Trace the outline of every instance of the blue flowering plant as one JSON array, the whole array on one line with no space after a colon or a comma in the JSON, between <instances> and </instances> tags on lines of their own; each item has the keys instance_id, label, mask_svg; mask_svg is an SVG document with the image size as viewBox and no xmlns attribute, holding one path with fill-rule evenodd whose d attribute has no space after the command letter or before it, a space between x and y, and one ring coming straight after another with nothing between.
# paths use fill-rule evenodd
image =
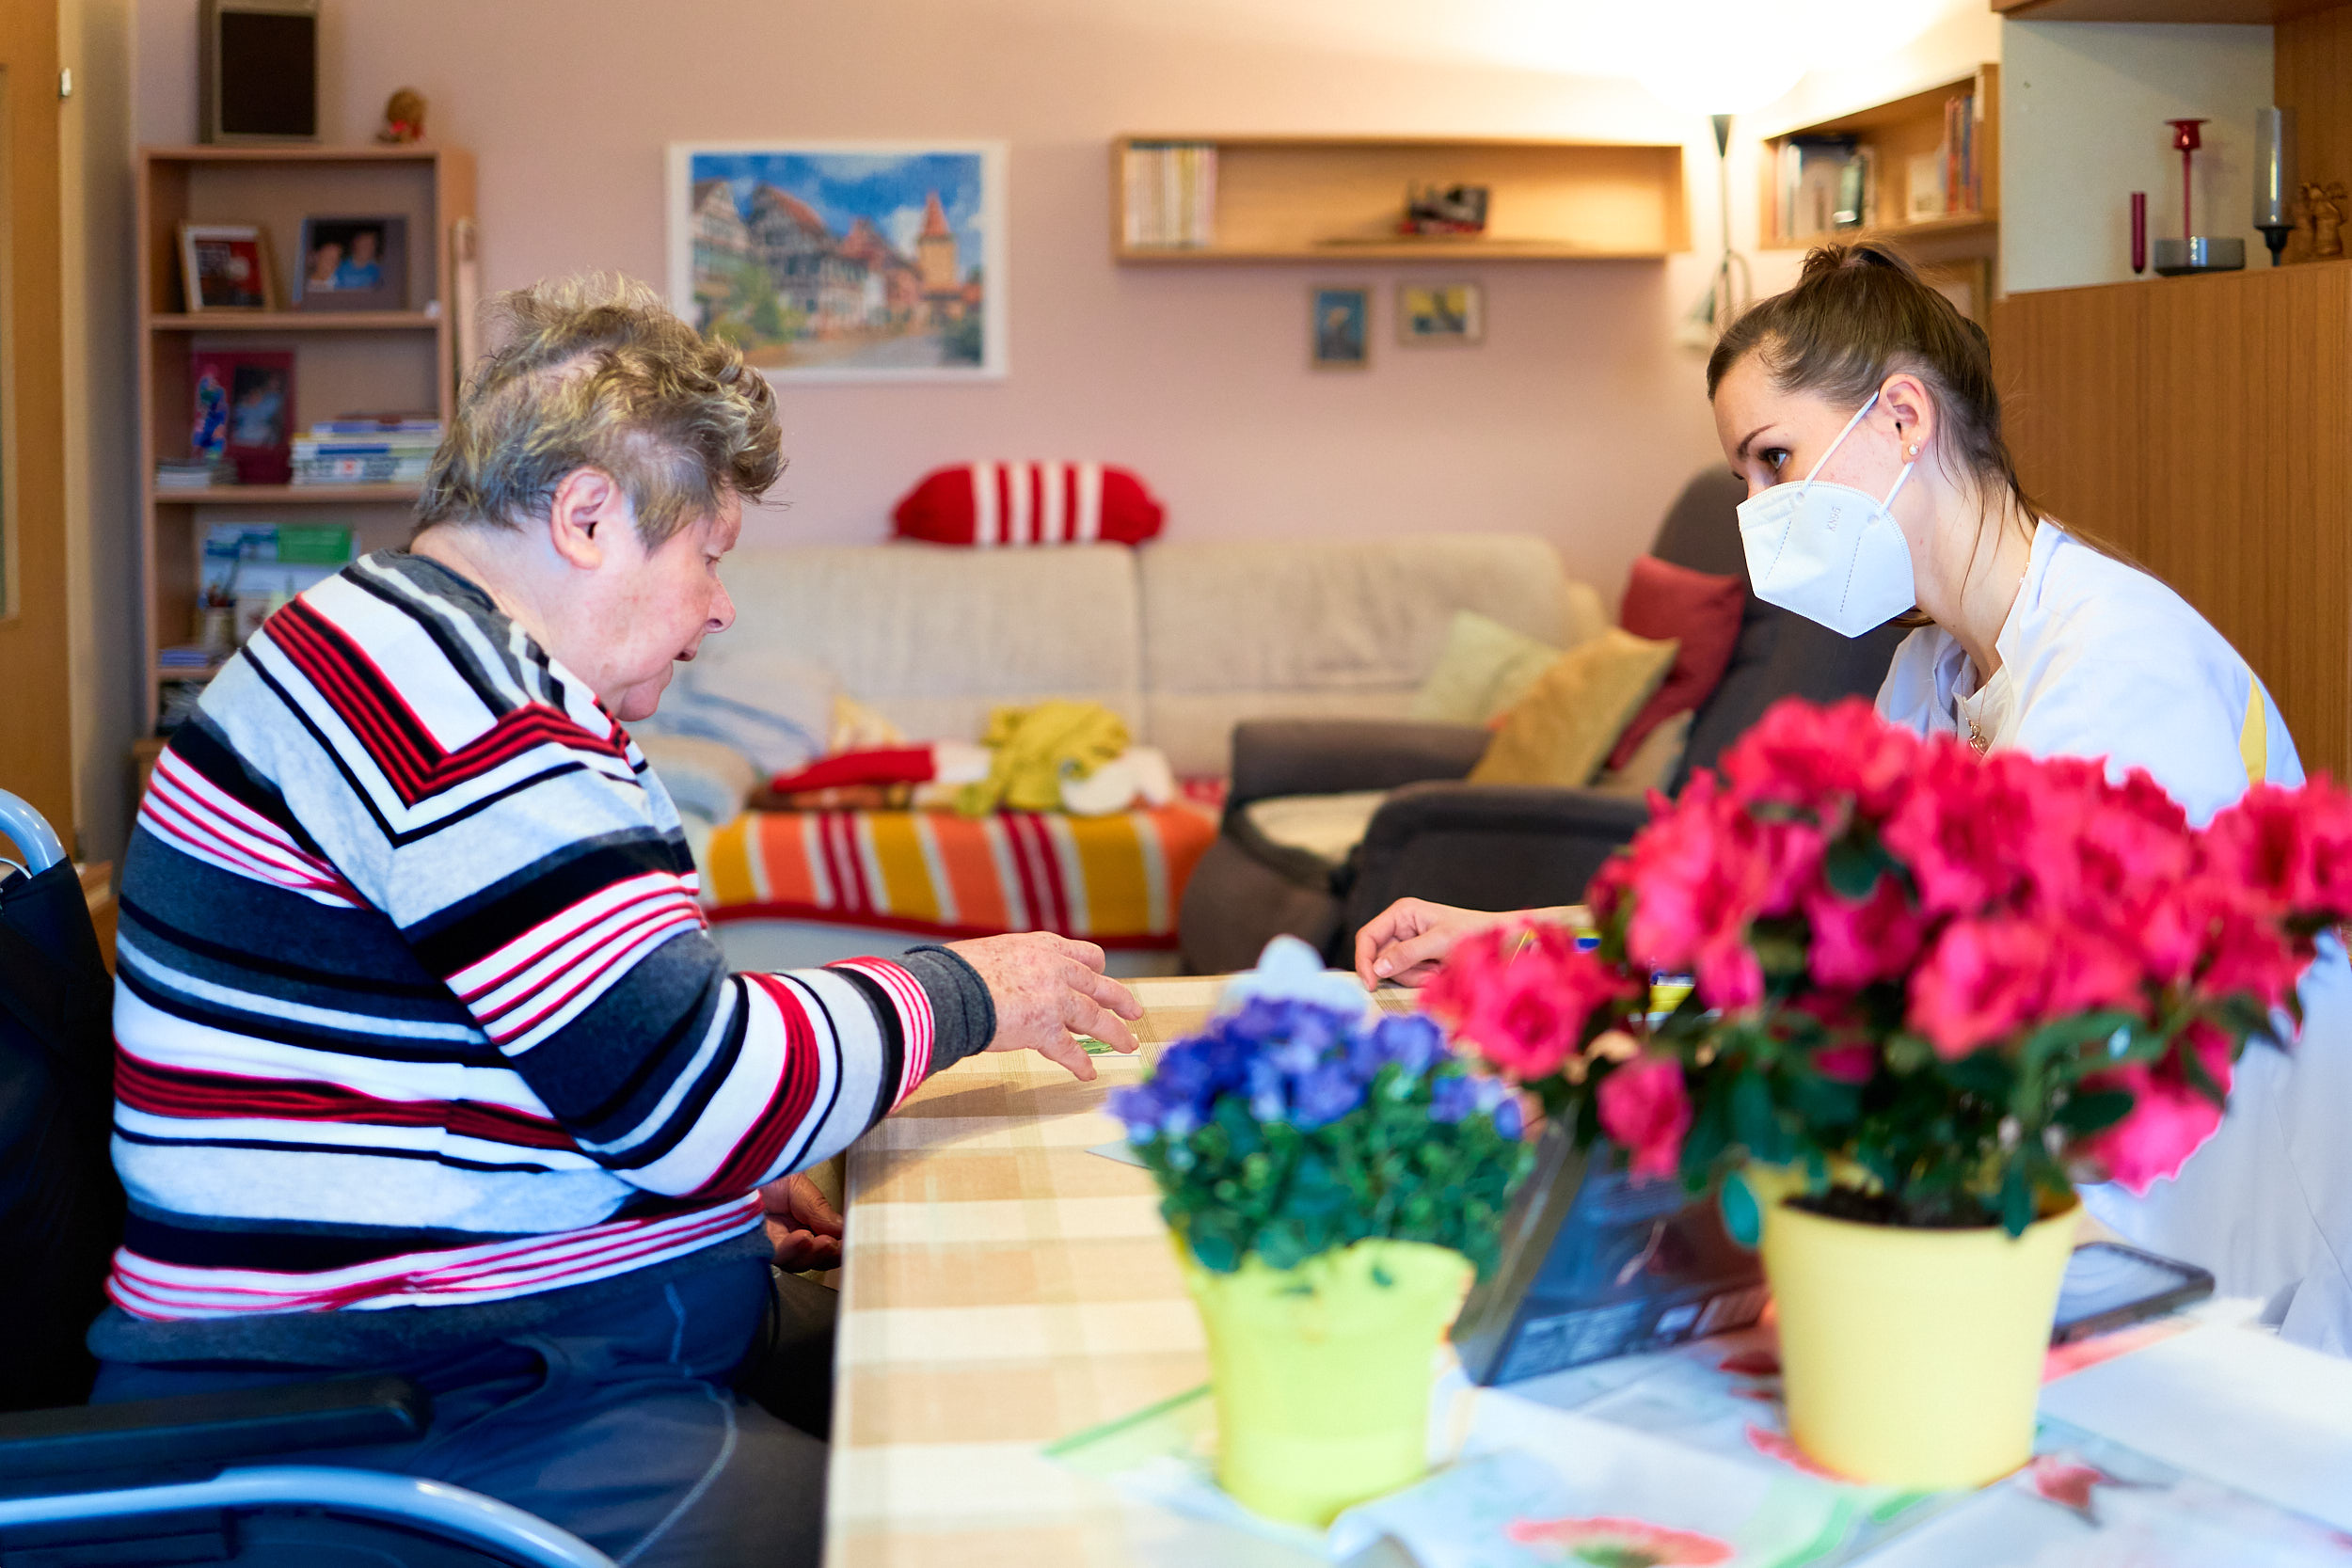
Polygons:
<instances>
[{"instance_id":1,"label":"blue flowering plant","mask_svg":"<svg viewBox=\"0 0 2352 1568\"><path fill-rule=\"evenodd\" d=\"M1505 1085L1451 1053L1438 1024L1424 1016L1371 1017L1358 995L1353 1009L1311 997L1251 995L1197 1035L1166 1047L1150 1080L1112 1095L1110 1107L1162 1191L1162 1216L1206 1271L1231 1275L1252 1254L1279 1271L1371 1238L1426 1243L1460 1252L1484 1277L1496 1264L1503 1208L1529 1164L1518 1102Z\"/></svg>"}]
</instances>

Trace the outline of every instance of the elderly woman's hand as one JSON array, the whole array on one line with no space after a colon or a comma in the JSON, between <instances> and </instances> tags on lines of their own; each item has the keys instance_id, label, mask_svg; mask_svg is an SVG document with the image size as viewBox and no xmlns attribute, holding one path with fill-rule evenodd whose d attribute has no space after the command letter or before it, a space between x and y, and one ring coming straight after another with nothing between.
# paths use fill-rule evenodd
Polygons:
<instances>
[{"instance_id":1,"label":"elderly woman's hand","mask_svg":"<svg viewBox=\"0 0 2352 1568\"><path fill-rule=\"evenodd\" d=\"M987 1051L1034 1050L1087 1081L1096 1077L1095 1069L1076 1037L1090 1036L1123 1053L1135 1053L1138 1043L1122 1020L1139 1020L1142 1009L1126 988L1104 974L1104 952L1097 945L1047 933L1021 933L954 942L947 947L973 966L988 987L995 1011L996 1030Z\"/></svg>"}]
</instances>

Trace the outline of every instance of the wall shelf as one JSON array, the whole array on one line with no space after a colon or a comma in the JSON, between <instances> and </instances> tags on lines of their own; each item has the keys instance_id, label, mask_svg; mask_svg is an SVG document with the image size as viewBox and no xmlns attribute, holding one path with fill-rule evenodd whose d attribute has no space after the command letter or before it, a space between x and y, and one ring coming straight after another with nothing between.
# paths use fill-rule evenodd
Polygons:
<instances>
[{"instance_id":1,"label":"wall shelf","mask_svg":"<svg viewBox=\"0 0 2352 1568\"><path fill-rule=\"evenodd\" d=\"M157 505L181 504L334 504L412 503L420 496L420 486L409 484L385 483L378 484L222 485L186 489L157 487L153 498Z\"/></svg>"},{"instance_id":2,"label":"wall shelf","mask_svg":"<svg viewBox=\"0 0 2352 1568\"><path fill-rule=\"evenodd\" d=\"M158 332L216 333L316 331L437 330L441 321L438 311L239 311L213 310L200 312L156 313L148 320L151 330Z\"/></svg>"},{"instance_id":3,"label":"wall shelf","mask_svg":"<svg viewBox=\"0 0 2352 1568\"><path fill-rule=\"evenodd\" d=\"M1939 257L1980 256L1990 260L1997 248L1999 195L1998 66L1988 63L1972 74L1841 116L1788 128L1765 139L1760 249L1801 249L1822 244L1870 240L1895 243L1931 242ZM1855 229L1784 233L1778 175L1782 150L1793 136L1850 136L1871 151L1880 221ZM1945 108L1948 99L1973 95L1973 159L1978 174L1974 206L1913 220L1899 216L1909 206L1907 161L1937 150L1945 143Z\"/></svg>"},{"instance_id":4,"label":"wall shelf","mask_svg":"<svg viewBox=\"0 0 2352 1568\"><path fill-rule=\"evenodd\" d=\"M2254 24L2270 24L2334 8L2344 0L1992 0L1993 11L2003 18L2015 21Z\"/></svg>"},{"instance_id":5,"label":"wall shelf","mask_svg":"<svg viewBox=\"0 0 2352 1568\"><path fill-rule=\"evenodd\" d=\"M1690 248L1681 145L1543 140L1417 137L1227 136L1202 134L1119 136L1110 147L1112 256L1123 264L1433 262L1438 263L1656 260ZM1142 245L1126 243L1127 151L1157 144L1189 144L1215 148L1214 242L1199 245ZM1488 231L1475 238L1420 240L1395 234L1409 186L1480 184L1489 189Z\"/></svg>"}]
</instances>

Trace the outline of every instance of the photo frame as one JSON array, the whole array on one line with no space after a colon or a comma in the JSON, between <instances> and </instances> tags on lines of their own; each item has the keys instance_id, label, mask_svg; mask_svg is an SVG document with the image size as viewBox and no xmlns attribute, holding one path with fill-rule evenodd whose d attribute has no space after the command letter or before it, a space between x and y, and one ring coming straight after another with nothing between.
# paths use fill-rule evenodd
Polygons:
<instances>
[{"instance_id":1,"label":"photo frame","mask_svg":"<svg viewBox=\"0 0 2352 1568\"><path fill-rule=\"evenodd\" d=\"M182 223L178 229L184 309L189 313L270 310L277 296L272 280L270 247L266 230L258 225Z\"/></svg>"},{"instance_id":2,"label":"photo frame","mask_svg":"<svg viewBox=\"0 0 2352 1568\"><path fill-rule=\"evenodd\" d=\"M1396 290L1396 325L1399 343L1411 346L1480 344L1484 337L1484 284L1470 281L1400 282Z\"/></svg>"},{"instance_id":3,"label":"photo frame","mask_svg":"<svg viewBox=\"0 0 2352 1568\"><path fill-rule=\"evenodd\" d=\"M292 443L296 425L294 356L291 350L209 350L190 356L191 456L226 458L234 467L239 484L285 484L292 481Z\"/></svg>"},{"instance_id":4,"label":"photo frame","mask_svg":"<svg viewBox=\"0 0 2352 1568\"><path fill-rule=\"evenodd\" d=\"M1009 373L1007 148L997 141L793 141L672 143L667 197L670 295L673 309L700 330L728 339L772 381L965 381L1001 378Z\"/></svg>"},{"instance_id":5,"label":"photo frame","mask_svg":"<svg viewBox=\"0 0 2352 1568\"><path fill-rule=\"evenodd\" d=\"M1309 346L1311 366L1319 370L1368 368L1370 360L1370 290L1362 286L1314 286L1310 292Z\"/></svg>"},{"instance_id":6,"label":"photo frame","mask_svg":"<svg viewBox=\"0 0 2352 1568\"><path fill-rule=\"evenodd\" d=\"M408 309L406 285L407 219L404 214L308 216L302 222L293 294L294 309L306 311L403 310Z\"/></svg>"}]
</instances>

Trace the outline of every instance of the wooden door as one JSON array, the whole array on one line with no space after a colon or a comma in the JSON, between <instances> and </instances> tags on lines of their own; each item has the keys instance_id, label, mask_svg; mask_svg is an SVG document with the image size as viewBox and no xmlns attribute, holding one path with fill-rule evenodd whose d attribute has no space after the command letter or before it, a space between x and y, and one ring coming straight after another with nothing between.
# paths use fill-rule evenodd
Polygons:
<instances>
[{"instance_id":1,"label":"wooden door","mask_svg":"<svg viewBox=\"0 0 2352 1568\"><path fill-rule=\"evenodd\" d=\"M5 208L0 210L0 787L24 798L47 816L62 840L73 840L65 522L58 13L54 0L9 0L0 8L0 169L4 169Z\"/></svg>"}]
</instances>

